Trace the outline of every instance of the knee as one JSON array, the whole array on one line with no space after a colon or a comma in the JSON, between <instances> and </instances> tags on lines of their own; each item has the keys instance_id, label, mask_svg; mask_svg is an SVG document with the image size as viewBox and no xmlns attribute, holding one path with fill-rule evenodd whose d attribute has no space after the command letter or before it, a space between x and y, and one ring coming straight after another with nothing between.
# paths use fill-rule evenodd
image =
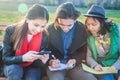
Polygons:
<instances>
[{"instance_id":1,"label":"knee","mask_svg":"<svg viewBox=\"0 0 120 80\"><path fill-rule=\"evenodd\" d=\"M25 80L41 80L41 70L38 68L34 69L36 68L31 68L26 71L24 77L25 75Z\"/></svg>"},{"instance_id":2,"label":"knee","mask_svg":"<svg viewBox=\"0 0 120 80\"><path fill-rule=\"evenodd\" d=\"M22 77L23 76L23 72L22 68L18 65L9 65L11 66L6 66L5 69L5 75L8 77Z\"/></svg>"}]
</instances>

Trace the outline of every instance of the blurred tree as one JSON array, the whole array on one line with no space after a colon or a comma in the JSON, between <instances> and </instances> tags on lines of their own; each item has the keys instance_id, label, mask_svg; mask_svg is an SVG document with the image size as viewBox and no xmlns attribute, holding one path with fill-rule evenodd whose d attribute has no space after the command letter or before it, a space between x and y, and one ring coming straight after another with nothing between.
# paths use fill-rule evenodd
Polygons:
<instances>
[{"instance_id":1,"label":"blurred tree","mask_svg":"<svg viewBox=\"0 0 120 80\"><path fill-rule=\"evenodd\" d=\"M88 8L92 5L96 3L97 0L86 0L86 2L85 3Z\"/></svg>"},{"instance_id":2,"label":"blurred tree","mask_svg":"<svg viewBox=\"0 0 120 80\"><path fill-rule=\"evenodd\" d=\"M65 0L58 0L58 4L60 5L60 4L65 2Z\"/></svg>"},{"instance_id":3,"label":"blurred tree","mask_svg":"<svg viewBox=\"0 0 120 80\"><path fill-rule=\"evenodd\" d=\"M112 0L111 3L112 7L111 5L112 9L119 9L120 11L120 0Z\"/></svg>"},{"instance_id":4,"label":"blurred tree","mask_svg":"<svg viewBox=\"0 0 120 80\"><path fill-rule=\"evenodd\" d=\"M98 5L102 6L103 7L105 2L108 0L97 0L96 3Z\"/></svg>"},{"instance_id":5,"label":"blurred tree","mask_svg":"<svg viewBox=\"0 0 120 80\"><path fill-rule=\"evenodd\" d=\"M85 7L85 0L73 0L74 5L80 7Z\"/></svg>"},{"instance_id":6,"label":"blurred tree","mask_svg":"<svg viewBox=\"0 0 120 80\"><path fill-rule=\"evenodd\" d=\"M104 5L105 8L110 9L116 9L120 10L120 0L107 0Z\"/></svg>"}]
</instances>

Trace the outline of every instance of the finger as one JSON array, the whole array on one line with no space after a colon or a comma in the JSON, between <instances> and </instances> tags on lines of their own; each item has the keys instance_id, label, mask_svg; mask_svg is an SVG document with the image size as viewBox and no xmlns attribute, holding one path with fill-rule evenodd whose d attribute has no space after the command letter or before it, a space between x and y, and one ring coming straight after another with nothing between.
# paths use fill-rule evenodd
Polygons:
<instances>
[{"instance_id":1,"label":"finger","mask_svg":"<svg viewBox=\"0 0 120 80\"><path fill-rule=\"evenodd\" d=\"M32 54L31 56L34 57L39 58L40 57L44 57L41 55Z\"/></svg>"},{"instance_id":2,"label":"finger","mask_svg":"<svg viewBox=\"0 0 120 80\"><path fill-rule=\"evenodd\" d=\"M99 70L102 71L103 70L102 67L99 67Z\"/></svg>"},{"instance_id":3,"label":"finger","mask_svg":"<svg viewBox=\"0 0 120 80\"><path fill-rule=\"evenodd\" d=\"M39 52L34 51L29 51L29 53L34 53L35 54Z\"/></svg>"}]
</instances>

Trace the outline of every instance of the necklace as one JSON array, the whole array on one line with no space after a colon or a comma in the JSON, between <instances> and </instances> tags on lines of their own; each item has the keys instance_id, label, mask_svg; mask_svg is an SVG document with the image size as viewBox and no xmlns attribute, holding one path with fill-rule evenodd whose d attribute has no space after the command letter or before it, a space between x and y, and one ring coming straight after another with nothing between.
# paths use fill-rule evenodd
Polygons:
<instances>
[{"instance_id":1,"label":"necklace","mask_svg":"<svg viewBox=\"0 0 120 80\"><path fill-rule=\"evenodd\" d=\"M110 45L110 41L109 34L106 33L105 35L101 35L99 34L95 36L95 42L96 46L102 50L104 53L105 51L105 47L108 45Z\"/></svg>"}]
</instances>

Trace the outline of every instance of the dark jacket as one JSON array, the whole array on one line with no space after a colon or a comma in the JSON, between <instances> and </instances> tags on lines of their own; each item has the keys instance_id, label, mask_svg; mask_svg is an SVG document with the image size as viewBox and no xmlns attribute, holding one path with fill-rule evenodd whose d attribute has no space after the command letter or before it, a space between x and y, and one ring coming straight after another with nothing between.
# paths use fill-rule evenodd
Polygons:
<instances>
[{"instance_id":1,"label":"dark jacket","mask_svg":"<svg viewBox=\"0 0 120 80\"><path fill-rule=\"evenodd\" d=\"M73 39L71 44L70 46L67 55L68 53L68 60L71 59L75 59L77 60L77 64L81 64L80 63L85 61L86 57L87 48L86 39L87 39L86 35L85 26L81 23L77 21L76 22L74 25L75 25L75 30L73 35ZM51 55L53 55L57 58L61 60L61 58L62 60L64 55L63 46L62 37L59 29L60 27L55 28L52 23L51 26L50 24L48 28L49 36L49 40L48 47L47 49L52 51Z\"/></svg>"},{"instance_id":2,"label":"dark jacket","mask_svg":"<svg viewBox=\"0 0 120 80\"><path fill-rule=\"evenodd\" d=\"M15 56L15 51L13 49L13 45L14 43L10 41L12 35L14 31L14 27L13 26L9 26L9 28L8 26L5 32L3 43L3 52L2 59L5 65L18 64L23 64L22 59L22 55L20 56ZM47 41L47 35L44 33L43 32L43 37L42 44L40 48L40 50L42 50L46 47ZM39 60L36 60L36 62L35 60L31 66L39 66L41 65L38 65L43 63Z\"/></svg>"}]
</instances>

